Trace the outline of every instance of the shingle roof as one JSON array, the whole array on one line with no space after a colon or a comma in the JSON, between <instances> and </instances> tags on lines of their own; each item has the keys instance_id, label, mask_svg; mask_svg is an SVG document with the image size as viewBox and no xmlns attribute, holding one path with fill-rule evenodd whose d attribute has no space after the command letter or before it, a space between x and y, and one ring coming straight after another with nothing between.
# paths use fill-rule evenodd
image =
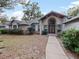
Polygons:
<instances>
[{"instance_id":1,"label":"shingle roof","mask_svg":"<svg viewBox=\"0 0 79 59\"><path fill-rule=\"evenodd\" d=\"M79 16L74 16L76 17L71 17L73 18L66 20L68 21L66 21L62 23L67 23L71 22L75 20L78 20L79 18Z\"/></svg>"},{"instance_id":2,"label":"shingle roof","mask_svg":"<svg viewBox=\"0 0 79 59\"><path fill-rule=\"evenodd\" d=\"M39 18L35 19L33 19L27 22L30 26L32 23L39 23Z\"/></svg>"},{"instance_id":3,"label":"shingle roof","mask_svg":"<svg viewBox=\"0 0 79 59\"><path fill-rule=\"evenodd\" d=\"M10 23L10 24L15 21L16 22L20 25L28 25L28 23L26 21L22 20L23 21L16 20L12 20Z\"/></svg>"},{"instance_id":4,"label":"shingle roof","mask_svg":"<svg viewBox=\"0 0 79 59\"><path fill-rule=\"evenodd\" d=\"M23 20L24 21L20 21L19 24L27 24L27 22Z\"/></svg>"},{"instance_id":5,"label":"shingle roof","mask_svg":"<svg viewBox=\"0 0 79 59\"><path fill-rule=\"evenodd\" d=\"M44 16L39 19L41 20L47 18L47 16L53 15L61 18L66 17L68 17L66 15L53 11L50 12Z\"/></svg>"}]
</instances>

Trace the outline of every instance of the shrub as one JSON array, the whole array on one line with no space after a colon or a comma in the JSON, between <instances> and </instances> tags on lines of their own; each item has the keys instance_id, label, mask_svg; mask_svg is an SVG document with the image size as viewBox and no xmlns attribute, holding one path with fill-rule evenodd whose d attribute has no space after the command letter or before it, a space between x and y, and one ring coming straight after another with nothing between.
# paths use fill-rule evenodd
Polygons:
<instances>
[{"instance_id":1,"label":"shrub","mask_svg":"<svg viewBox=\"0 0 79 59\"><path fill-rule=\"evenodd\" d=\"M23 34L23 31L18 29L11 29L13 30L9 30L9 34L14 34L19 35Z\"/></svg>"},{"instance_id":2,"label":"shrub","mask_svg":"<svg viewBox=\"0 0 79 59\"><path fill-rule=\"evenodd\" d=\"M66 31L62 33L63 43L65 47L66 48L74 52L75 52L79 53L79 30L72 29L67 31Z\"/></svg>"},{"instance_id":3,"label":"shrub","mask_svg":"<svg viewBox=\"0 0 79 59\"><path fill-rule=\"evenodd\" d=\"M8 32L9 31L5 29L1 29L0 32L2 34L7 34Z\"/></svg>"},{"instance_id":4,"label":"shrub","mask_svg":"<svg viewBox=\"0 0 79 59\"><path fill-rule=\"evenodd\" d=\"M34 33L34 29L31 27L29 27L28 30L29 33L27 34L31 34L30 35Z\"/></svg>"},{"instance_id":5,"label":"shrub","mask_svg":"<svg viewBox=\"0 0 79 59\"><path fill-rule=\"evenodd\" d=\"M43 30L45 31L42 31L42 35L47 35L47 29Z\"/></svg>"}]
</instances>

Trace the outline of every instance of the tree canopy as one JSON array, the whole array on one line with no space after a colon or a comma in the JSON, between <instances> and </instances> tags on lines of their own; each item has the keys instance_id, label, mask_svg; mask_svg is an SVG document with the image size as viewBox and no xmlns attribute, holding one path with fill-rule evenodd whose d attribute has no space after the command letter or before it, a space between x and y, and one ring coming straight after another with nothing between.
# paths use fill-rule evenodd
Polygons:
<instances>
[{"instance_id":1,"label":"tree canopy","mask_svg":"<svg viewBox=\"0 0 79 59\"><path fill-rule=\"evenodd\" d=\"M16 17L11 17L10 21L11 20L16 20L18 18Z\"/></svg>"},{"instance_id":2,"label":"tree canopy","mask_svg":"<svg viewBox=\"0 0 79 59\"><path fill-rule=\"evenodd\" d=\"M77 16L79 13L79 5L75 5L73 6L75 7L69 8L67 12L69 16Z\"/></svg>"},{"instance_id":3,"label":"tree canopy","mask_svg":"<svg viewBox=\"0 0 79 59\"><path fill-rule=\"evenodd\" d=\"M14 7L16 0L0 0L0 12L1 12L5 9L9 9Z\"/></svg>"},{"instance_id":4,"label":"tree canopy","mask_svg":"<svg viewBox=\"0 0 79 59\"><path fill-rule=\"evenodd\" d=\"M24 11L24 15L22 20L29 20L38 18L42 16L43 15L40 10L40 8L37 2L30 2L30 0L27 4L23 4L24 9L23 13Z\"/></svg>"},{"instance_id":5,"label":"tree canopy","mask_svg":"<svg viewBox=\"0 0 79 59\"><path fill-rule=\"evenodd\" d=\"M2 23L6 23L4 22L8 21L8 19L7 15L2 16L0 18L0 22Z\"/></svg>"}]
</instances>

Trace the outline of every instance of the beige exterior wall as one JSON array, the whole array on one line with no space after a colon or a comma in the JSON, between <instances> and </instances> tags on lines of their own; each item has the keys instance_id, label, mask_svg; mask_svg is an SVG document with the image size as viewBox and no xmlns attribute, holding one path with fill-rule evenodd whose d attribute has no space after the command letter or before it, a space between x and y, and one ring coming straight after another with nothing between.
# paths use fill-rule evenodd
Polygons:
<instances>
[{"instance_id":1,"label":"beige exterior wall","mask_svg":"<svg viewBox=\"0 0 79 59\"><path fill-rule=\"evenodd\" d=\"M64 24L64 32L66 30L73 29L71 28L79 30L79 20L77 21L70 22L66 24Z\"/></svg>"},{"instance_id":2,"label":"beige exterior wall","mask_svg":"<svg viewBox=\"0 0 79 59\"><path fill-rule=\"evenodd\" d=\"M13 26L16 25L17 27L17 29L26 30L27 30L28 26L24 25L19 26L16 22L14 22L11 24L13 25L8 28L13 29Z\"/></svg>"},{"instance_id":3,"label":"beige exterior wall","mask_svg":"<svg viewBox=\"0 0 79 59\"><path fill-rule=\"evenodd\" d=\"M28 26L19 26L19 29L23 30L27 30L28 28Z\"/></svg>"},{"instance_id":4,"label":"beige exterior wall","mask_svg":"<svg viewBox=\"0 0 79 59\"><path fill-rule=\"evenodd\" d=\"M15 21L14 23L13 21L12 26L8 27L11 29L13 29L13 25L15 25L16 25L18 29L18 25Z\"/></svg>"},{"instance_id":5,"label":"beige exterior wall","mask_svg":"<svg viewBox=\"0 0 79 59\"><path fill-rule=\"evenodd\" d=\"M48 22L50 18L55 18L56 20L56 32L57 34L57 29L59 29L58 25L61 24L62 27L63 19L53 16L51 16L49 17L48 18L43 20L42 25L42 30L44 30L44 25L47 25L47 30L48 28ZM62 28L61 29L62 31Z\"/></svg>"},{"instance_id":6,"label":"beige exterior wall","mask_svg":"<svg viewBox=\"0 0 79 59\"><path fill-rule=\"evenodd\" d=\"M54 16L51 16L49 17L43 21L43 25L48 25L48 20L51 18L55 18L56 20L56 24L62 24L62 19Z\"/></svg>"}]
</instances>

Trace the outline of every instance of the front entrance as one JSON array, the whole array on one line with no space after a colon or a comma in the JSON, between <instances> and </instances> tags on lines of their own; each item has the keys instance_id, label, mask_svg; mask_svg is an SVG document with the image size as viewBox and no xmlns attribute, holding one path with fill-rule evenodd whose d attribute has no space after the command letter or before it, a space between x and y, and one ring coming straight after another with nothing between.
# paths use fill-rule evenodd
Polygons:
<instances>
[{"instance_id":1,"label":"front entrance","mask_svg":"<svg viewBox=\"0 0 79 59\"><path fill-rule=\"evenodd\" d=\"M51 33L54 34L55 34L56 30L55 26L56 28L56 20L54 18L50 18L48 22L48 31L51 35Z\"/></svg>"}]
</instances>

